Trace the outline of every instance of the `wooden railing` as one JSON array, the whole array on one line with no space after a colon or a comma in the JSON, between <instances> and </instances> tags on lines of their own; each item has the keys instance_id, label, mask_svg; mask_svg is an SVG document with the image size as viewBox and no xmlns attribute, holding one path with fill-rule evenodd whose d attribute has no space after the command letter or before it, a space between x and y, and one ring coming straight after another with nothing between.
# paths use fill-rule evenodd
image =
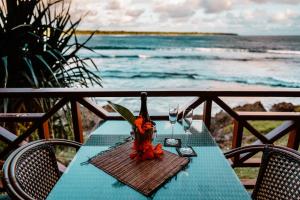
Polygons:
<instances>
[{"instance_id":1,"label":"wooden railing","mask_svg":"<svg viewBox=\"0 0 300 200\"><path fill-rule=\"evenodd\" d=\"M292 131L289 140L292 148L298 149L299 145L299 133L297 123L291 123L289 126L283 127L277 132L273 132L271 138L258 132L248 121L248 118L235 111L220 98L225 97L300 97L300 90L294 89L254 90L243 91L225 90L200 90L196 89L186 90L177 89L151 90L118 90L96 89L81 89L77 88L67 89L63 88L39 89L21 88L23 89L11 88L0 89L0 99L13 98L21 98L31 99L38 98L51 98L59 99L55 105L45 113L25 113L27 114L4 113L0 114L0 122L7 121L32 121L32 125L22 134L18 137L6 130L0 127L0 140L8 144L6 148L0 153L0 158L3 159L8 155L10 151L18 147L21 143L38 129L40 133L39 136L42 138L48 138L49 136L47 129L48 120L58 111L67 104L70 103L71 107L72 118L74 137L76 141L83 143L83 133L80 106L82 105L101 118L105 120L118 120L122 119L118 114L108 112L91 100L91 97L139 97L142 91L146 91L150 97L194 97L193 100L180 108L179 117L181 117L184 109L189 108L196 108L204 102L203 113L198 113L203 115L203 120L207 127L210 128L211 120L212 103L214 102L230 115L238 125L234 134L233 148L241 145L242 135L241 131L243 127L256 137L259 143L263 143L267 144L272 143ZM151 119L158 120L167 120L169 116L153 114ZM235 158L234 164L239 166L247 159L243 158ZM300 116L296 115L288 120L294 122L299 121ZM254 115L248 117L252 120L260 117ZM246 158L249 159L251 155Z\"/></svg>"}]
</instances>

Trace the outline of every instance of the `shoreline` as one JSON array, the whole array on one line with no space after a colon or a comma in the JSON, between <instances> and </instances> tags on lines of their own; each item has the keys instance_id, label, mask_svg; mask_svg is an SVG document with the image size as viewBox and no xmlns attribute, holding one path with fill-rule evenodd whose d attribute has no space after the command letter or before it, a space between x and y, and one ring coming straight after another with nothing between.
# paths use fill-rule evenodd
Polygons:
<instances>
[{"instance_id":1,"label":"shoreline","mask_svg":"<svg viewBox=\"0 0 300 200\"><path fill-rule=\"evenodd\" d=\"M238 34L234 33L227 33L207 32L169 32L149 31L106 31L94 30L96 31L90 30L80 30L76 31L77 36L78 35L88 35L92 34L97 35L120 35L124 36L128 35L141 36L238 36Z\"/></svg>"}]
</instances>

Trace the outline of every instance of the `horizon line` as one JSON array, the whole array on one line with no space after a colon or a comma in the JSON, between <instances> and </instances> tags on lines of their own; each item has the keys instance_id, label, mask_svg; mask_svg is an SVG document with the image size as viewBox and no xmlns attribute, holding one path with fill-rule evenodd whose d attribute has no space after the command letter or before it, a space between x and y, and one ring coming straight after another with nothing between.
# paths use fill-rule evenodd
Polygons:
<instances>
[{"instance_id":1,"label":"horizon line","mask_svg":"<svg viewBox=\"0 0 300 200\"><path fill-rule=\"evenodd\" d=\"M137 35L188 35L193 35L198 36L204 35L210 36L208 35L215 36L219 35L230 36L300 36L300 33L298 34L250 34L244 33L216 32L187 31L142 31L136 30L138 31L114 30L106 30L81 29L76 31L76 33L81 34L90 34L94 33L96 35L114 35L112 34L119 35L124 35L128 34Z\"/></svg>"},{"instance_id":2,"label":"horizon line","mask_svg":"<svg viewBox=\"0 0 300 200\"><path fill-rule=\"evenodd\" d=\"M238 34L236 33L217 32L205 32L187 31L135 31L117 30L96 30L80 29L82 30L77 30L76 33L82 34L86 34L93 33L97 35L98 34L104 34L102 35L109 34L118 34L123 35L127 34L146 35L225 35L238 36Z\"/></svg>"}]
</instances>

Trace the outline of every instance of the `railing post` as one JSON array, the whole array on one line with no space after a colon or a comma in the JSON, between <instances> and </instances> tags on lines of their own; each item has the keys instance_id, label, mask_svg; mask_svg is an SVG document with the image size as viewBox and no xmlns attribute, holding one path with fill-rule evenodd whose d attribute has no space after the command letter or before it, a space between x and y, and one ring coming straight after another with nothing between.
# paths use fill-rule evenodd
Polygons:
<instances>
[{"instance_id":1,"label":"railing post","mask_svg":"<svg viewBox=\"0 0 300 200\"><path fill-rule=\"evenodd\" d=\"M48 121L45 122L40 126L38 130L39 138L42 139L50 139L50 135L49 130Z\"/></svg>"},{"instance_id":2,"label":"railing post","mask_svg":"<svg viewBox=\"0 0 300 200\"><path fill-rule=\"evenodd\" d=\"M211 120L211 115L212 105L212 101L213 100L209 99L205 101L203 109L203 121L208 129L209 130L210 130Z\"/></svg>"},{"instance_id":3,"label":"railing post","mask_svg":"<svg viewBox=\"0 0 300 200\"><path fill-rule=\"evenodd\" d=\"M295 121L296 127L290 132L288 140L287 147L297 150L298 150L300 142L300 129L299 124L298 126L299 121Z\"/></svg>"},{"instance_id":4,"label":"railing post","mask_svg":"<svg viewBox=\"0 0 300 200\"><path fill-rule=\"evenodd\" d=\"M240 147L241 147L243 134L243 128L242 124L235 119L234 118L233 125L233 132L232 145L232 149L234 149ZM234 157L233 156L232 160L235 166L236 163L237 164L240 158L240 156L238 155Z\"/></svg>"},{"instance_id":5,"label":"railing post","mask_svg":"<svg viewBox=\"0 0 300 200\"><path fill-rule=\"evenodd\" d=\"M80 143L83 143L83 135L82 120L80 108L80 104L75 100L71 100L71 106L72 118L73 128L75 140L76 141Z\"/></svg>"}]
</instances>

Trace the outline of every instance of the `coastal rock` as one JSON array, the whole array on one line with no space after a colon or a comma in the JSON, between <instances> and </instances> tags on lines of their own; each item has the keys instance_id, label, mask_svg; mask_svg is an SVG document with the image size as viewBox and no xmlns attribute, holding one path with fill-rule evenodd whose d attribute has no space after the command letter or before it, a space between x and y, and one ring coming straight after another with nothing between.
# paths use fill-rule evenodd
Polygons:
<instances>
[{"instance_id":1,"label":"coastal rock","mask_svg":"<svg viewBox=\"0 0 300 200\"><path fill-rule=\"evenodd\" d=\"M255 112L253 111L260 112L265 112L266 110L263 105L260 101L258 101L252 104L246 104L242 106L238 106L234 108L233 109L233 110L238 111L250 111Z\"/></svg>"},{"instance_id":2,"label":"coastal rock","mask_svg":"<svg viewBox=\"0 0 300 200\"><path fill-rule=\"evenodd\" d=\"M270 111L277 112L291 112L295 111L295 107L292 103L282 102L281 103L275 104L271 107Z\"/></svg>"}]
</instances>

